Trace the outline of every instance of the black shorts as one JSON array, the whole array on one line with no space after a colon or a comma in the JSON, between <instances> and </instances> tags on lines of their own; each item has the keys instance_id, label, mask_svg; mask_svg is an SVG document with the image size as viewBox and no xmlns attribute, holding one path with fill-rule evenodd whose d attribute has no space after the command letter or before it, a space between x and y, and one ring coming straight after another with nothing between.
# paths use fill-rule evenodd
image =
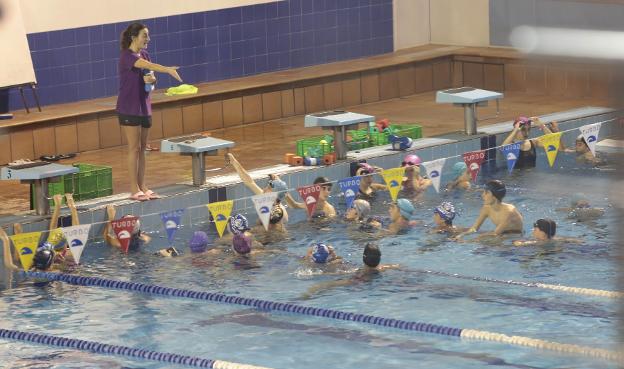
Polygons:
<instances>
[{"instance_id":1,"label":"black shorts","mask_svg":"<svg viewBox=\"0 0 624 369\"><path fill-rule=\"evenodd\" d=\"M144 128L150 128L152 125L152 116L136 116L132 115L118 114L119 124L123 126L140 126Z\"/></svg>"}]
</instances>

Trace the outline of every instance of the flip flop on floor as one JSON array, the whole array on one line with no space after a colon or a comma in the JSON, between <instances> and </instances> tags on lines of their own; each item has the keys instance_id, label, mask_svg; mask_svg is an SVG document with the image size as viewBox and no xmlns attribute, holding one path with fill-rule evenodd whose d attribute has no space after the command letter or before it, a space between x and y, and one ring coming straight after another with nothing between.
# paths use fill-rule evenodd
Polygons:
<instances>
[{"instance_id":1,"label":"flip flop on floor","mask_svg":"<svg viewBox=\"0 0 624 369\"><path fill-rule=\"evenodd\" d=\"M151 190L149 190L145 192L145 196L147 196L149 200L154 199L159 199L163 197L159 195L158 194Z\"/></svg>"},{"instance_id":2,"label":"flip flop on floor","mask_svg":"<svg viewBox=\"0 0 624 369\"><path fill-rule=\"evenodd\" d=\"M141 191L138 192L130 196L129 199L137 201L145 201L149 200L149 198L146 194Z\"/></svg>"},{"instance_id":3,"label":"flip flop on floor","mask_svg":"<svg viewBox=\"0 0 624 369\"><path fill-rule=\"evenodd\" d=\"M67 154L60 154L57 156L61 159L68 159L76 157L76 153L69 153Z\"/></svg>"},{"instance_id":4,"label":"flip flop on floor","mask_svg":"<svg viewBox=\"0 0 624 369\"><path fill-rule=\"evenodd\" d=\"M145 151L146 150L147 151L159 151L159 148L151 145L147 143Z\"/></svg>"},{"instance_id":5,"label":"flip flop on floor","mask_svg":"<svg viewBox=\"0 0 624 369\"><path fill-rule=\"evenodd\" d=\"M40 160L45 161L58 161L62 158L60 156L56 155L45 155L40 157Z\"/></svg>"}]
</instances>

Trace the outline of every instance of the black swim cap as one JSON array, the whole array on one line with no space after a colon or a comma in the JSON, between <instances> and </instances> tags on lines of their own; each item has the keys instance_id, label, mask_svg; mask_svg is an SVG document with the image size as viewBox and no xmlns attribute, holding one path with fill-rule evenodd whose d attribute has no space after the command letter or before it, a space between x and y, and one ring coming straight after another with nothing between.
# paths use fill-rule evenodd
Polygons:
<instances>
[{"instance_id":1,"label":"black swim cap","mask_svg":"<svg viewBox=\"0 0 624 369\"><path fill-rule=\"evenodd\" d=\"M332 184L328 178L323 176L319 176L314 180L313 184L319 184L322 186L332 187Z\"/></svg>"},{"instance_id":2,"label":"black swim cap","mask_svg":"<svg viewBox=\"0 0 624 369\"><path fill-rule=\"evenodd\" d=\"M54 258L54 252L51 248L43 247L37 250L34 257L33 262L34 267L39 270L48 270L52 265Z\"/></svg>"},{"instance_id":3,"label":"black swim cap","mask_svg":"<svg viewBox=\"0 0 624 369\"><path fill-rule=\"evenodd\" d=\"M505 183L499 180L491 180L486 183L485 188L487 191L491 192L494 197L500 201L505 197L506 193L506 188Z\"/></svg>"},{"instance_id":4,"label":"black swim cap","mask_svg":"<svg viewBox=\"0 0 624 369\"><path fill-rule=\"evenodd\" d=\"M370 267L374 268L378 266L381 258L381 254L380 250L377 245L372 244L368 243L365 247L363 255L363 260L364 264Z\"/></svg>"},{"instance_id":5,"label":"black swim cap","mask_svg":"<svg viewBox=\"0 0 624 369\"><path fill-rule=\"evenodd\" d=\"M271 224L275 224L279 223L282 219L284 215L284 214L282 207L278 204L280 203L277 203L273 205L273 206L270 213L269 223Z\"/></svg>"},{"instance_id":6,"label":"black swim cap","mask_svg":"<svg viewBox=\"0 0 624 369\"><path fill-rule=\"evenodd\" d=\"M534 227L545 233L549 239L555 236L556 232L556 222L551 219L539 219L534 223Z\"/></svg>"}]
</instances>

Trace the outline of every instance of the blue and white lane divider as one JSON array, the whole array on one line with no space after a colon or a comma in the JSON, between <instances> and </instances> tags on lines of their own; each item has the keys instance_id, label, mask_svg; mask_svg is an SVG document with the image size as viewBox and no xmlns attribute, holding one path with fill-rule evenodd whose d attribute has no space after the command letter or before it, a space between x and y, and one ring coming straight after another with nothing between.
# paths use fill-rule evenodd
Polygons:
<instances>
[{"instance_id":1,"label":"blue and white lane divider","mask_svg":"<svg viewBox=\"0 0 624 369\"><path fill-rule=\"evenodd\" d=\"M468 280L513 285L526 287L547 289L565 292L574 294L610 298L624 298L624 292L596 289L575 287L537 282L526 282L510 280L501 280L485 277L467 276L454 273L450 273L438 271L426 270L414 270L408 269L408 270L420 273L454 278Z\"/></svg>"},{"instance_id":2,"label":"blue and white lane divider","mask_svg":"<svg viewBox=\"0 0 624 369\"><path fill-rule=\"evenodd\" d=\"M162 362L170 364L176 364L199 368L226 369L270 369L268 368L218 360L214 360L176 354L160 352L123 346L113 345L96 342L56 336L0 328L0 338L26 342L90 352L100 354L119 356Z\"/></svg>"},{"instance_id":3,"label":"blue and white lane divider","mask_svg":"<svg viewBox=\"0 0 624 369\"><path fill-rule=\"evenodd\" d=\"M31 278L62 282L74 285L99 287L171 297L177 297L246 306L268 311L276 311L334 319L358 322L410 331L423 332L472 339L505 343L512 345L531 347L606 359L624 363L624 353L608 350L576 345L560 343L520 336L510 336L498 333L477 330L449 327L433 324L379 317L370 315L352 313L329 309L309 307L293 304L236 296L231 296L219 293L201 292L184 289L172 288L133 282L113 280L96 277L91 277L49 272L20 272L25 276Z\"/></svg>"}]
</instances>

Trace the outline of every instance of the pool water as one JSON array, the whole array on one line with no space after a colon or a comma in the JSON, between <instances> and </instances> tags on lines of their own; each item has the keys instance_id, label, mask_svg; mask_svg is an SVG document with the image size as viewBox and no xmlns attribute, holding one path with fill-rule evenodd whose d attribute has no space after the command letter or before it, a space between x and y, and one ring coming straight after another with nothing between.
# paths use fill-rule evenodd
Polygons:
<instances>
[{"instance_id":1,"label":"pool water","mask_svg":"<svg viewBox=\"0 0 624 369\"><path fill-rule=\"evenodd\" d=\"M511 242L521 236L506 236L503 241L475 241L472 236L459 243L430 232L433 207L444 200L453 202L459 212L454 224L468 228L476 218L482 202L480 191L435 194L433 189L415 202L421 224L403 235L378 239L341 222L330 223L304 221L303 211L291 211L288 240L268 246L276 252L257 255L245 262L228 254L223 256L189 255L167 260L151 254L167 244L164 230L147 230L154 238L144 251L123 255L100 243L90 244L83 254L80 274L264 299L450 326L482 330L614 350L620 342L616 328L619 300L578 295L542 289L461 279L423 273L427 270L507 280L550 283L616 291L618 214L611 204L616 171L612 165L596 168L577 163L572 156L560 154L554 169L548 168L542 155L537 168L508 174L503 167L485 169L477 180L482 185L487 178L503 179L508 185L506 201L515 204L524 216L525 237L529 237L533 222L546 216L557 221L557 235L581 239L582 243L512 248ZM419 333L411 333L350 322L288 314L257 311L235 306L55 283L40 288L14 274L10 289L0 290L1 327L277 368L482 368L486 366L517 368L614 368L618 365L608 361L517 346ZM170 368L168 364L139 361L0 340L0 363L11 368ZM308 297L307 290L324 282L351 279L351 272L361 265L363 245L374 241L381 247L383 264L401 264L402 270L389 270L367 280L319 291ZM311 243L320 241L332 244L347 263L331 270L306 265L300 258ZM606 208L603 218L579 223L566 218L566 212L554 209L567 207L574 193L583 193L593 206ZM184 251L193 229L208 229L208 224L185 225L177 232L176 246ZM389 195L380 194L373 202L373 212L386 215ZM331 199L338 209L345 208L335 188ZM481 230L494 230L487 220ZM613 155L607 158L611 163L621 158Z\"/></svg>"}]
</instances>

